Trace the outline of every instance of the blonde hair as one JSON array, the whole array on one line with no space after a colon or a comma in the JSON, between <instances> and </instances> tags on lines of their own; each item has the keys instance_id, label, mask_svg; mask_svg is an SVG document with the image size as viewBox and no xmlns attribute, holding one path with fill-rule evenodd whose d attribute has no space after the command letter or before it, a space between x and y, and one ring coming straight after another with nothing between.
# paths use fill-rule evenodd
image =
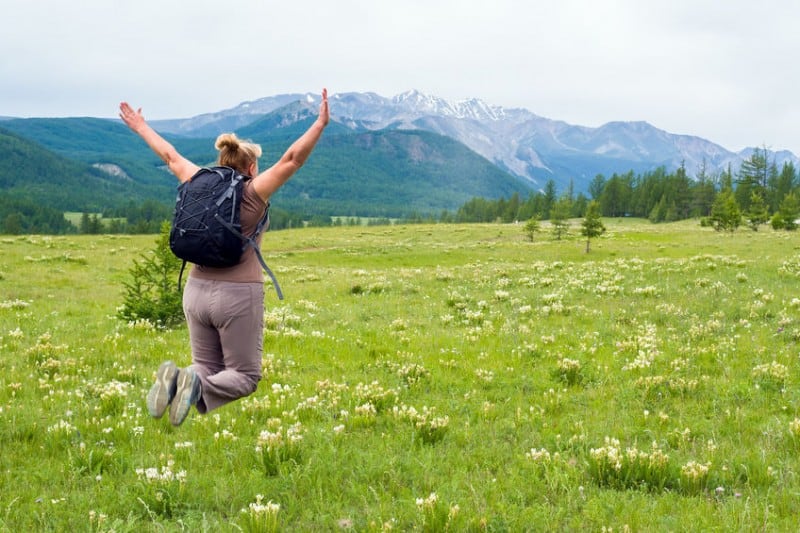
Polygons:
<instances>
[{"instance_id":1,"label":"blonde hair","mask_svg":"<svg viewBox=\"0 0 800 533\"><path fill-rule=\"evenodd\" d=\"M262 152L261 147L257 144L239 139L234 133L226 133L218 136L215 143L215 147L219 152L217 163L218 165L231 167L241 173L248 174L251 163L256 163Z\"/></svg>"}]
</instances>

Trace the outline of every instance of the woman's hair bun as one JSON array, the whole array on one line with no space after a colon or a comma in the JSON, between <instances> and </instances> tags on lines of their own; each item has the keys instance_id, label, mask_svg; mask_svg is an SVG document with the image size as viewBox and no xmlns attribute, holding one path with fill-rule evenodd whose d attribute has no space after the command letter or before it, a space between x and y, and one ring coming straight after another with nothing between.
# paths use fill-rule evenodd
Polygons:
<instances>
[{"instance_id":1,"label":"woman's hair bun","mask_svg":"<svg viewBox=\"0 0 800 533\"><path fill-rule=\"evenodd\" d=\"M259 145L240 139L233 133L223 133L217 137L215 144L215 148L219 151L217 163L218 165L231 167L244 174L252 171L251 167L263 153Z\"/></svg>"},{"instance_id":2,"label":"woman's hair bun","mask_svg":"<svg viewBox=\"0 0 800 533\"><path fill-rule=\"evenodd\" d=\"M226 133L218 136L218 137L215 143L215 148L220 151L226 148L233 151L238 150L240 144L240 140L232 133Z\"/></svg>"}]
</instances>

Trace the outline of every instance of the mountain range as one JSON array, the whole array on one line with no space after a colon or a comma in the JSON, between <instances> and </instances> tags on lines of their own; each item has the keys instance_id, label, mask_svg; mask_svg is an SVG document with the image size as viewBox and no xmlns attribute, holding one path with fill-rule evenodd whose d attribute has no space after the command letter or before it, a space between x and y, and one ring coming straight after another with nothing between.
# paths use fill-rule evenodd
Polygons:
<instances>
[{"instance_id":1,"label":"mountain range","mask_svg":"<svg viewBox=\"0 0 800 533\"><path fill-rule=\"evenodd\" d=\"M524 109L494 106L476 98L453 103L438 97L412 90L389 98L372 93L345 93L331 95L331 119L354 131L403 130L422 130L445 136L460 142L500 168L539 189L551 178L563 192L572 180L575 190L586 190L589 182L598 174L609 176L614 173L645 172L662 166L671 172L683 165L689 176L696 176L703 168L708 176L732 168L735 172L752 153L755 146L735 153L711 141L695 136L673 134L657 128L646 122L611 122L595 128L575 125L542 117ZM231 109L180 120L158 121L160 131L189 136L207 136L236 129L280 108L286 109L286 120L291 121L301 112L314 113L318 104L319 96L309 93L274 96L243 103ZM799 158L789 151L769 151L769 158L780 168L784 162L799 163Z\"/></svg>"},{"instance_id":2,"label":"mountain range","mask_svg":"<svg viewBox=\"0 0 800 533\"><path fill-rule=\"evenodd\" d=\"M710 141L695 136L670 134L645 122L611 122L593 129L543 117L524 109L506 109L473 99L455 103L413 90L388 98L370 92L333 94L330 98L331 124L305 167L275 195L281 207L309 214L359 216L396 216L454 210L476 196L493 199L540 190L552 179L558 191L584 192L597 174L645 173L664 166L670 172L683 165L691 178L703 169L708 176L732 167L735 173L754 149L734 153ZM173 184L158 158L117 119L75 118L0 119L0 162L0 188L8 198L35 198L39 202L61 210L104 209L124 201L171 200ZM282 152L313 121L318 110L319 94L285 94L244 102L232 108L182 119L154 120L150 124L197 164L212 164L215 157L213 138L229 130L263 145L266 160ZM768 152L769 159L780 166L785 162L799 163L794 153ZM34 161L53 161L49 165L34 165Z\"/></svg>"}]
</instances>

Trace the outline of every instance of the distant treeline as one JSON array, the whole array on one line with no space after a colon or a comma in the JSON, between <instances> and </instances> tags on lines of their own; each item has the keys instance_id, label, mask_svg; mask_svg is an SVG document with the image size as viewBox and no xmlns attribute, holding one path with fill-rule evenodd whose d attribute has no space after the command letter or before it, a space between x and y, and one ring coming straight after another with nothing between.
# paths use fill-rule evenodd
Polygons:
<instances>
[{"instance_id":1,"label":"distant treeline","mask_svg":"<svg viewBox=\"0 0 800 533\"><path fill-rule=\"evenodd\" d=\"M120 208L107 210L101 214L92 214L84 213L78 227L73 226L73 230L79 233L97 234L102 233L126 233L137 234L158 233L163 222L172 220L174 205L167 205L156 201L148 200L140 204L131 202ZM302 215L275 208L270 208L270 229L274 230L301 226L305 223Z\"/></svg>"},{"instance_id":2,"label":"distant treeline","mask_svg":"<svg viewBox=\"0 0 800 533\"><path fill-rule=\"evenodd\" d=\"M439 213L414 213L402 218L372 218L367 223L373 225L397 223L442 222L450 223L523 221L535 218L546 221L556 211L574 218L584 217L589 201L598 201L602 217L644 217L655 223L710 217L723 195L728 209L738 210L746 220L761 223L778 216L789 223L800 216L800 178L793 164L785 163L780 169L768 159L768 150L757 149L736 173L730 168L715 175L708 175L702 167L697 176L690 178L682 166L670 174L664 167L641 174L614 174L608 178L599 173L590 184L587 192L575 193L570 185L565 191L558 191L554 181L547 182L543 190L531 193L525 199L515 192L511 197L498 199L472 198L454 212L445 210ZM159 233L162 222L171 220L173 206L149 200L138 204L132 201L125 206L100 213L85 213L77 225L66 220L60 211L37 205L27 199L0 198L0 233L9 234L43 233L48 234L79 233ZM366 223L361 217L333 217L325 215L309 215L273 207L270 212L272 230L310 226L354 225Z\"/></svg>"},{"instance_id":3,"label":"distant treeline","mask_svg":"<svg viewBox=\"0 0 800 533\"><path fill-rule=\"evenodd\" d=\"M62 211L39 205L29 200L4 196L0 196L0 233L5 234L62 234L74 231L74 226L66 220Z\"/></svg>"},{"instance_id":4,"label":"distant treeline","mask_svg":"<svg viewBox=\"0 0 800 533\"><path fill-rule=\"evenodd\" d=\"M173 206L150 200L146 200L140 204L132 202L123 207L97 212L82 212L77 220L68 220L62 211L36 204L28 200L0 197L0 234L12 235L25 234L155 234L159 232L162 222L172 220ZM387 218L335 217L320 215L310 216L273 207L270 210L270 231L308 226L363 225L387 225L399 220ZM414 215L401 221L410 222L436 221L437 217Z\"/></svg>"},{"instance_id":5,"label":"distant treeline","mask_svg":"<svg viewBox=\"0 0 800 533\"><path fill-rule=\"evenodd\" d=\"M621 175L615 174L608 178L598 174L590 184L587 195L583 193L576 194L570 189L559 193L553 181L548 181L543 190L531 194L524 199L515 194L510 199L490 200L475 198L463 205L453 217L453 222L509 222L527 220L532 218L549 219L554 209L567 207L572 217L584 217L589 200L598 201L602 216L609 217L629 216L648 219L655 223L710 217L720 195L730 196L735 202L733 206L748 220L754 217L762 223L777 214L787 221L798 215L794 207L798 202L798 173L792 163L786 163L778 170L776 163L768 161L767 150L757 149L735 174L730 168L716 175L708 175L702 168L694 179L690 178L683 167L669 174L663 167L640 175L630 172Z\"/></svg>"}]
</instances>

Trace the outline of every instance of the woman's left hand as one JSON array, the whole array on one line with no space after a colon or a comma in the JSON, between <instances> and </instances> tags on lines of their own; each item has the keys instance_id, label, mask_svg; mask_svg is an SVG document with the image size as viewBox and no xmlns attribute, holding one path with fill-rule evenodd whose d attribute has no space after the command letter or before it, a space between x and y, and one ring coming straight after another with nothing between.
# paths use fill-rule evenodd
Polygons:
<instances>
[{"instance_id":1,"label":"woman's left hand","mask_svg":"<svg viewBox=\"0 0 800 533\"><path fill-rule=\"evenodd\" d=\"M324 126L327 126L329 119L329 109L327 93L327 89L323 87L322 96L322 100L320 106L319 115L317 120Z\"/></svg>"}]
</instances>

